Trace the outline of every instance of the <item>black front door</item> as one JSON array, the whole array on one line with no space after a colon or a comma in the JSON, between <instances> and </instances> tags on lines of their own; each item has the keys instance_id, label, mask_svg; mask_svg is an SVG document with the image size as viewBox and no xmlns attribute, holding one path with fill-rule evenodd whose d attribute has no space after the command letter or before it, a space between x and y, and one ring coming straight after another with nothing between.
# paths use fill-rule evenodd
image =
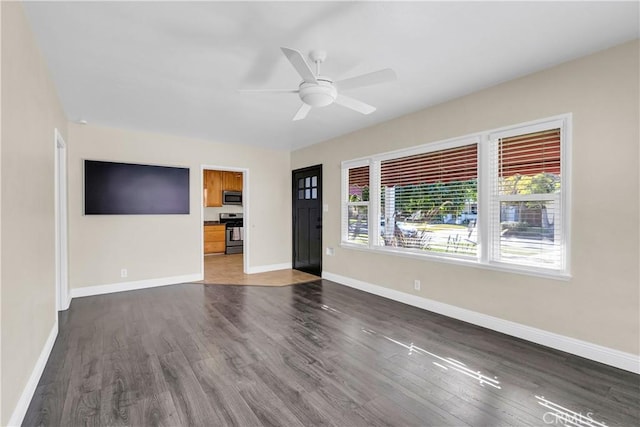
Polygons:
<instances>
[{"instance_id":1,"label":"black front door","mask_svg":"<svg viewBox=\"0 0 640 427\"><path fill-rule=\"evenodd\" d=\"M322 164L310 167L296 170L292 173L292 190L293 201L292 205L293 215L293 268L299 270L320 276L322 271Z\"/></svg>"}]
</instances>

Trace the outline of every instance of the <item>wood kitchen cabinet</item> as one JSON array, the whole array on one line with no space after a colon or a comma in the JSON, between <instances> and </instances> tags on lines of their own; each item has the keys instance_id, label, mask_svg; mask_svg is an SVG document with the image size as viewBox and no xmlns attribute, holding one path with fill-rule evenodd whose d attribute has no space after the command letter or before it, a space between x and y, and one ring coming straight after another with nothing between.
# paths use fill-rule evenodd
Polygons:
<instances>
[{"instance_id":1,"label":"wood kitchen cabinet","mask_svg":"<svg viewBox=\"0 0 640 427\"><path fill-rule=\"evenodd\" d=\"M214 225L204 225L204 254L224 253L226 248L225 243L225 232L226 228L224 224L218 224Z\"/></svg>"},{"instance_id":2,"label":"wood kitchen cabinet","mask_svg":"<svg viewBox=\"0 0 640 427\"><path fill-rule=\"evenodd\" d=\"M225 171L223 174L223 190L230 191L243 191L243 174L240 172L234 172Z\"/></svg>"},{"instance_id":3,"label":"wood kitchen cabinet","mask_svg":"<svg viewBox=\"0 0 640 427\"><path fill-rule=\"evenodd\" d=\"M222 207L223 174L223 171L211 170L203 170L203 180L204 190L203 201L205 207Z\"/></svg>"},{"instance_id":4,"label":"wood kitchen cabinet","mask_svg":"<svg viewBox=\"0 0 640 427\"><path fill-rule=\"evenodd\" d=\"M222 191L237 191L241 192L243 188L243 174L240 172L236 172L213 170L203 170L203 203L204 207L222 207Z\"/></svg>"}]
</instances>

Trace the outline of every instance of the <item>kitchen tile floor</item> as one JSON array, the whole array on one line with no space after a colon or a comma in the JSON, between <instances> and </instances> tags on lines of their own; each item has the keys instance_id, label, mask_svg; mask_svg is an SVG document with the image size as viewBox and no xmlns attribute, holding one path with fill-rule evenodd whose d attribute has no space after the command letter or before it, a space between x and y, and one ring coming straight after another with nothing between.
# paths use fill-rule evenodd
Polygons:
<instances>
[{"instance_id":1,"label":"kitchen tile floor","mask_svg":"<svg viewBox=\"0 0 640 427\"><path fill-rule=\"evenodd\" d=\"M205 279L202 283L209 284L239 285L262 286L284 286L313 281L319 279L319 277L293 269L288 269L248 275L243 273L243 254L235 254L231 255L210 255L204 257L204 275Z\"/></svg>"}]
</instances>

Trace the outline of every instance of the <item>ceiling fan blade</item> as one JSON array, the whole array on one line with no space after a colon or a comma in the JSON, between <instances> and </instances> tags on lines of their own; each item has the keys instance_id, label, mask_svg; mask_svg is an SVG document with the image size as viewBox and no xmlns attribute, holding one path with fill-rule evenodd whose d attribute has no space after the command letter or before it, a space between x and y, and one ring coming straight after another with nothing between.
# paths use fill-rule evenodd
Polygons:
<instances>
[{"instance_id":1,"label":"ceiling fan blade","mask_svg":"<svg viewBox=\"0 0 640 427\"><path fill-rule=\"evenodd\" d=\"M238 92L243 93L297 93L300 91L297 89L239 89Z\"/></svg>"},{"instance_id":2,"label":"ceiling fan blade","mask_svg":"<svg viewBox=\"0 0 640 427\"><path fill-rule=\"evenodd\" d=\"M345 90L368 86L395 80L397 79L396 73L391 69L385 69L365 74L350 78L337 81L335 83L339 90Z\"/></svg>"},{"instance_id":3,"label":"ceiling fan blade","mask_svg":"<svg viewBox=\"0 0 640 427\"><path fill-rule=\"evenodd\" d=\"M305 60L301 53L296 50L283 47L280 47L282 51L304 81L310 83L317 83L317 80L311 69Z\"/></svg>"},{"instance_id":4,"label":"ceiling fan blade","mask_svg":"<svg viewBox=\"0 0 640 427\"><path fill-rule=\"evenodd\" d=\"M370 105L356 99L339 94L335 99L335 103L341 105L345 107L359 112L363 114L369 114L375 111L377 109Z\"/></svg>"},{"instance_id":5,"label":"ceiling fan blade","mask_svg":"<svg viewBox=\"0 0 640 427\"><path fill-rule=\"evenodd\" d=\"M305 103L304 102L296 114L293 118L293 121L296 121L304 119L308 114L312 107L309 105Z\"/></svg>"}]
</instances>

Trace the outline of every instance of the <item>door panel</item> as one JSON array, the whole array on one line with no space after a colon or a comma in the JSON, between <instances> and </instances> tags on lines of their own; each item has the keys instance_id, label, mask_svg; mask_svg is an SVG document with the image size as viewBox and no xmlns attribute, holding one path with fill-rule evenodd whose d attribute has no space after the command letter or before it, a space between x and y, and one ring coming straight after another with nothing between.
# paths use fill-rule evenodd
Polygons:
<instances>
[{"instance_id":1,"label":"door panel","mask_svg":"<svg viewBox=\"0 0 640 427\"><path fill-rule=\"evenodd\" d=\"M309 241L310 237L309 230L309 213L307 208L299 208L297 211L297 231L296 235L297 239L297 255L296 259L297 263L297 268L305 268L309 266Z\"/></svg>"},{"instance_id":2,"label":"door panel","mask_svg":"<svg viewBox=\"0 0 640 427\"><path fill-rule=\"evenodd\" d=\"M322 164L312 167L296 170L292 174L292 208L293 218L293 268L320 276L322 269Z\"/></svg>"},{"instance_id":3,"label":"door panel","mask_svg":"<svg viewBox=\"0 0 640 427\"><path fill-rule=\"evenodd\" d=\"M321 209L315 208L309 210L309 234L310 238L308 244L308 261L310 266L318 266L318 270L321 270L322 240L322 216Z\"/></svg>"}]
</instances>

